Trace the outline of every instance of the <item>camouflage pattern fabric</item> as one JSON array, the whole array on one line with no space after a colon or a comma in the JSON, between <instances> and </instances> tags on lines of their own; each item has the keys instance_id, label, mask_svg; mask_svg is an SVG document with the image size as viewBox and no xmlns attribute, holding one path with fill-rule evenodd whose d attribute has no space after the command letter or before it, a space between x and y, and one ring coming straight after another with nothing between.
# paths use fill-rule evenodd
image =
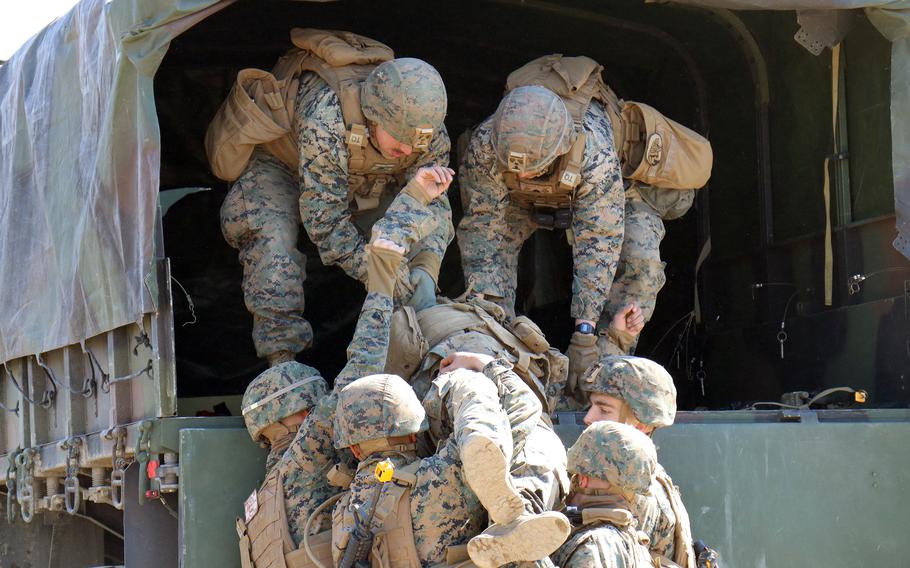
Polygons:
<instances>
[{"instance_id":1,"label":"camouflage pattern fabric","mask_svg":"<svg viewBox=\"0 0 910 568\"><path fill-rule=\"evenodd\" d=\"M422 459L416 472L416 482L410 493L411 516L416 548L423 567L427 567L445 560L446 549L452 545L465 543L484 528L486 512L463 478L459 447L468 434L480 433L494 440L507 457L512 455L511 435L507 417L500 403L496 386L483 374L461 369L436 377L423 403L432 425L436 420L435 430L450 433L444 440L440 440L436 454ZM372 455L360 465L351 486L346 506L335 514L342 520L335 524L335 530L349 531L354 524L351 519L357 510L369 511L372 507L377 481L372 472L379 459L389 459L397 470L418 458L414 453L382 452ZM434 415L443 409L447 412L450 423ZM335 539L342 548L348 540L348 534ZM403 398L416 396L409 389L399 394Z\"/></svg>"},{"instance_id":2,"label":"camouflage pattern fabric","mask_svg":"<svg viewBox=\"0 0 910 568\"><path fill-rule=\"evenodd\" d=\"M676 389L672 377L662 365L648 359L639 357L610 355L601 358L600 362L592 366L580 379L578 388L587 393L600 393L610 395L621 399L629 405L636 419L644 425L658 428L672 425L676 415Z\"/></svg>"},{"instance_id":3,"label":"camouflage pattern fabric","mask_svg":"<svg viewBox=\"0 0 910 568\"><path fill-rule=\"evenodd\" d=\"M518 255L524 242L537 228L526 211L512 204L502 177L502 168L491 142L492 118L482 123L475 131L459 170L459 182L465 214L457 229L465 277L473 290L499 302L510 314L514 314ZM574 207L572 220L574 276L571 317L597 321L603 312L618 263L623 237L624 197L618 158L613 146L611 125L602 106L597 102L592 102L585 115L584 128L587 138L580 183L573 197Z\"/></svg>"},{"instance_id":4,"label":"camouflage pattern fabric","mask_svg":"<svg viewBox=\"0 0 910 568\"><path fill-rule=\"evenodd\" d=\"M436 131L442 128L447 108L447 94L442 79L436 69L424 61L413 58L397 58L381 64L374 69L363 83L361 91L361 105L364 116L368 119L377 123L397 141L411 145L416 128L432 128Z\"/></svg>"},{"instance_id":5,"label":"camouflage pattern fabric","mask_svg":"<svg viewBox=\"0 0 910 568\"><path fill-rule=\"evenodd\" d=\"M228 243L239 250L239 259L244 268L243 289L247 309L253 314L253 340L258 356L264 358L279 351L301 352L312 343L312 329L303 316L304 304L305 257L296 247L301 222L325 265L338 265L350 276L364 282L366 278L364 247L369 239L355 223L349 204L352 198L348 181L348 152L344 135L345 129L338 98L323 80L309 72L301 78L296 108L296 129L300 151L300 167L294 173L277 159L260 150L255 151L246 170L234 184L225 199L221 212L222 231ZM428 206L436 223L426 228L428 235L408 251L411 259L423 250L441 260L454 234L448 200L444 195ZM428 149L405 172L399 172L399 188L421 167L432 164L447 165L450 144L447 133L442 127L432 139Z\"/></svg>"},{"instance_id":6,"label":"camouflage pattern fabric","mask_svg":"<svg viewBox=\"0 0 910 568\"><path fill-rule=\"evenodd\" d=\"M665 234L665 227L659 214L634 191L626 193L624 238L619 261L619 266L609 296L606 308L598 323L598 329L602 331L608 328L613 316L629 303L635 303L641 308L645 323L649 321L655 309L657 296L666 281L664 269L665 263L661 261L659 246ZM607 350L607 338L601 335L598 345L604 354ZM637 342L637 336L632 344L631 352Z\"/></svg>"},{"instance_id":7,"label":"camouflage pattern fabric","mask_svg":"<svg viewBox=\"0 0 910 568\"><path fill-rule=\"evenodd\" d=\"M573 474L580 474L595 478L609 483L612 487L631 494L646 495L650 489L657 465L656 449L649 437L631 426L609 421L595 422L586 428L568 451L568 471Z\"/></svg>"},{"instance_id":8,"label":"camouflage pattern fabric","mask_svg":"<svg viewBox=\"0 0 910 568\"><path fill-rule=\"evenodd\" d=\"M596 526L587 527L573 534L552 557L555 564L563 568L649 568L653 567L648 550L642 543L634 529L622 528L607 523Z\"/></svg>"},{"instance_id":9,"label":"camouflage pattern fabric","mask_svg":"<svg viewBox=\"0 0 910 568\"><path fill-rule=\"evenodd\" d=\"M491 142L501 166L506 167L513 166L511 170L522 173L535 173L546 167L557 157L568 152L575 138L572 118L565 104L559 96L543 86L524 86L509 91L502 100L492 118ZM522 156L521 163L509 163L518 155Z\"/></svg>"},{"instance_id":10,"label":"camouflage pattern fabric","mask_svg":"<svg viewBox=\"0 0 910 568\"><path fill-rule=\"evenodd\" d=\"M293 360L271 367L256 377L248 386L243 396L241 405L246 426L254 441L259 441L261 431L266 427L296 413L311 409L327 392L327 385L317 369Z\"/></svg>"},{"instance_id":11,"label":"camouflage pattern fabric","mask_svg":"<svg viewBox=\"0 0 910 568\"><path fill-rule=\"evenodd\" d=\"M384 367L393 305L391 297L376 293L369 293L364 303L353 339L348 348L348 362L335 380L333 391L321 399L314 409L301 425L293 442L278 464L284 477L285 506L290 529L295 545L299 546L303 536L304 525L309 515L323 502L342 490L327 483L326 474L335 463L350 463L354 469L353 456L347 451L337 451L333 442L334 433L333 424L338 392L358 377L380 373ZM328 529L331 523L330 517L327 512L314 526L314 532Z\"/></svg>"},{"instance_id":12,"label":"camouflage pattern fabric","mask_svg":"<svg viewBox=\"0 0 910 568\"><path fill-rule=\"evenodd\" d=\"M684 506L678 516L674 511L670 501L670 497L662 484L656 480L659 476L670 479L664 468L658 463L655 475L655 479L652 484L650 496L642 497L643 503L637 505L637 511L642 513L640 527L650 538L649 550L664 557L672 559L676 553L675 538L677 524L682 523L686 528L683 534L691 534L690 520ZM690 556L694 558L694 551L690 551Z\"/></svg>"},{"instance_id":13,"label":"camouflage pattern fabric","mask_svg":"<svg viewBox=\"0 0 910 568\"><path fill-rule=\"evenodd\" d=\"M423 407L405 381L396 375L384 374L377 374L359 378L351 383L339 392L335 420L335 443L337 448L345 448L371 440L402 436L426 431L429 427L426 414ZM410 396L399 396L401 392Z\"/></svg>"}]
</instances>

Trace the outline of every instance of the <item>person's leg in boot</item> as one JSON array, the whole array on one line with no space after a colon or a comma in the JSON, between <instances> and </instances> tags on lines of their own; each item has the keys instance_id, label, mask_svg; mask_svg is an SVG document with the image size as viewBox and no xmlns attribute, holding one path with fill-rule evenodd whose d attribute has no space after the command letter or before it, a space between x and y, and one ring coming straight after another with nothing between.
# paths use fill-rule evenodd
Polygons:
<instances>
[{"instance_id":1,"label":"person's leg in boot","mask_svg":"<svg viewBox=\"0 0 910 568\"><path fill-rule=\"evenodd\" d=\"M309 347L312 341L312 327L303 317L304 305L305 256L296 249L300 223L297 184L291 172L275 159L263 154L255 154L246 172L237 180L225 199L221 211L222 230L227 242L239 251L239 258L244 274L242 284L246 306L253 316L253 340L258 356L268 360L271 366L292 360L297 353Z\"/></svg>"}]
</instances>

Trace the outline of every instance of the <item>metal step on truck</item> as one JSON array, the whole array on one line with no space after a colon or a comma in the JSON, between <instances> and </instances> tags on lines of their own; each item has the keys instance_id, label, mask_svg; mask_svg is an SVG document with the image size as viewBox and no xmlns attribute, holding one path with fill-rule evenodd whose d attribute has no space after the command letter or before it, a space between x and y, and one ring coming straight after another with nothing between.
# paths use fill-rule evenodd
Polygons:
<instances>
[{"instance_id":1,"label":"metal step on truck","mask_svg":"<svg viewBox=\"0 0 910 568\"><path fill-rule=\"evenodd\" d=\"M604 79L620 96L647 102L709 138L714 150L714 173L689 214L668 224L661 252L668 278L636 353L660 362L673 374L679 394L677 424L655 435L661 461L681 488L696 536L718 550L728 567L907 565L910 467L910 216L910 2L877 0L610 0L464 0L460 2L236 0L83 0L0 64L0 507L0 567L240 567L234 520L264 473L264 451L249 440L238 407L245 386L266 367L253 351L237 256L220 235L219 208L229 186L210 172L203 144L205 129L242 67L268 68L289 46L288 31L296 26L351 30L391 44L399 55L421 57L438 68L448 88L447 127L453 139L495 110L508 72L549 52L589 56L604 65ZM300 359L333 377L341 367L365 291L338 269L322 267L314 247L302 233L298 248L307 255L307 314L317 341ZM560 348L568 344L571 261L564 233L539 230L521 253L517 303ZM457 246L453 243L441 268L440 291L451 298L465 291ZM579 414L556 415L560 435L568 446L583 429ZM451 194L456 224L462 212L456 187Z\"/></svg>"}]
</instances>

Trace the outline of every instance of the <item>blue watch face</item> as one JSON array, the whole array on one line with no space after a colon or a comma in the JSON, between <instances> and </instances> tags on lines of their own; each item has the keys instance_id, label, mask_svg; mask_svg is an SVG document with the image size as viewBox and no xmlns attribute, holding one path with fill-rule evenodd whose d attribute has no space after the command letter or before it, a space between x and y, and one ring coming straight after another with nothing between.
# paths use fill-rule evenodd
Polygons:
<instances>
[{"instance_id":1,"label":"blue watch face","mask_svg":"<svg viewBox=\"0 0 910 568\"><path fill-rule=\"evenodd\" d=\"M589 323L581 323L576 326L575 330L580 333L587 334L593 334L595 329L593 325Z\"/></svg>"}]
</instances>

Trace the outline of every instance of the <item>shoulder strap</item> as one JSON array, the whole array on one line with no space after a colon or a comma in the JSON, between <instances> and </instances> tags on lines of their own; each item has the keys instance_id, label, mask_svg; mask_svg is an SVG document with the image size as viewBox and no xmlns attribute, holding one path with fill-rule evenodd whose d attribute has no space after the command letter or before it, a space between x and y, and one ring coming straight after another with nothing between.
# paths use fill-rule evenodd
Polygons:
<instances>
[{"instance_id":1,"label":"shoulder strap","mask_svg":"<svg viewBox=\"0 0 910 568\"><path fill-rule=\"evenodd\" d=\"M407 568L420 567L421 563L415 546L410 507L410 492L416 482L416 472L420 464L418 460L394 471L392 482L384 484L379 498L374 509L372 527L374 538L371 554L373 560L372 565L387 568Z\"/></svg>"},{"instance_id":2,"label":"shoulder strap","mask_svg":"<svg viewBox=\"0 0 910 568\"><path fill-rule=\"evenodd\" d=\"M680 566L687 568L695 568L695 558L689 553L692 540L688 523L688 515L682 503L680 494L672 480L664 471L655 476L666 493L672 510L676 519L674 530L674 556L673 561Z\"/></svg>"}]
</instances>

